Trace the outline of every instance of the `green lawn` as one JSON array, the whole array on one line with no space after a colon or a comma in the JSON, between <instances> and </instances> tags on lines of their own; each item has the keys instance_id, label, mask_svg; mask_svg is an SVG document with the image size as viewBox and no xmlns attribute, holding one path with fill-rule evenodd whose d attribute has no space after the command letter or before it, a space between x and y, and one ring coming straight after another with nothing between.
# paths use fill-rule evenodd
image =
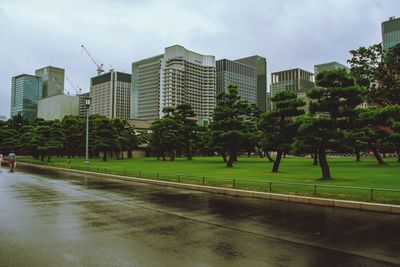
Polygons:
<instances>
[{"instance_id":1,"label":"green lawn","mask_svg":"<svg viewBox=\"0 0 400 267\"><path fill-rule=\"evenodd\" d=\"M203 176L205 184L220 186L269 191L269 181L324 185L330 185L373 188L400 189L400 165L395 158L388 158L384 160L389 164L380 167L373 158L362 158L362 162L355 162L355 158L347 157L332 157L328 159L333 177L331 181L320 180L320 166L312 166L312 160L308 157L303 158L291 157L282 159L279 173L271 173L272 164L265 159L254 157L249 158L243 156L235 163L233 168L226 168L220 157L196 157L191 161L178 157L175 162L165 161L159 161L154 158L139 158L119 160L114 159L104 162L99 159L91 159L90 165L85 165L82 158L71 158L69 164L67 158L52 158L51 165L61 166L78 169L132 176L136 176L194 183L203 183ZM316 196L370 201L370 190L318 187ZM292 194L307 195L314 195L314 187L310 186L290 185L282 185L272 183L272 191ZM374 201L380 202L400 204L400 193L374 191ZM24 158L20 161L32 162L32 158ZM34 163L41 163L35 159Z\"/></svg>"}]
</instances>

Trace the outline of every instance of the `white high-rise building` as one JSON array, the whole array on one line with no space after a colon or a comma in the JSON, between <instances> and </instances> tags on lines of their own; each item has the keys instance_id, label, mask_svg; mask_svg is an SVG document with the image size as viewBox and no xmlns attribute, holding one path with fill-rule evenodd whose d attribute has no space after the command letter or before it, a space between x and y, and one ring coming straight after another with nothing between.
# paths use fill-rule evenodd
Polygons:
<instances>
[{"instance_id":1,"label":"white high-rise building","mask_svg":"<svg viewBox=\"0 0 400 267\"><path fill-rule=\"evenodd\" d=\"M190 104L194 111L199 122L202 123L212 118L212 114L216 104L216 65L214 56L207 55L203 55L190 51L179 45L176 45L166 48L163 55L158 56L132 63L132 110L131 114L133 118L140 119L153 120L163 116L162 111L164 107L175 106L184 103Z\"/></svg>"}]
</instances>

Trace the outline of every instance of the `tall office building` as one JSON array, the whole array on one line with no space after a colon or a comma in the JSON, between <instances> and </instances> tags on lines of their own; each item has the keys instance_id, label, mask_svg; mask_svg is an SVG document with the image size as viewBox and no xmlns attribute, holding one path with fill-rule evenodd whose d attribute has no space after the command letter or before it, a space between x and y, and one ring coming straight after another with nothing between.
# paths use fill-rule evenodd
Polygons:
<instances>
[{"instance_id":1,"label":"tall office building","mask_svg":"<svg viewBox=\"0 0 400 267\"><path fill-rule=\"evenodd\" d=\"M91 83L90 92L91 100L90 113L102 115L112 118L130 119L131 81L131 75L124 73L110 70L110 72L91 78Z\"/></svg>"},{"instance_id":2,"label":"tall office building","mask_svg":"<svg viewBox=\"0 0 400 267\"><path fill-rule=\"evenodd\" d=\"M293 69L271 73L271 83L270 90L272 98L277 92L284 90L288 90L297 93L298 97L303 99L307 102L306 96L305 92L309 89L314 87L314 73L306 71L299 68L295 68L297 69Z\"/></svg>"},{"instance_id":3,"label":"tall office building","mask_svg":"<svg viewBox=\"0 0 400 267\"><path fill-rule=\"evenodd\" d=\"M212 118L212 114L215 107L216 97L216 71L215 56L203 55L190 51L179 45L175 45L170 47L165 48L164 54L132 63L132 118L137 119L145 119L151 121L163 116L162 111L164 107L171 106L176 106L183 103L190 104L195 112L197 121L202 124Z\"/></svg>"},{"instance_id":4,"label":"tall office building","mask_svg":"<svg viewBox=\"0 0 400 267\"><path fill-rule=\"evenodd\" d=\"M43 98L52 96L57 95L64 94L64 77L65 73L64 69L51 66L48 66L43 68L35 70L35 75L41 77L43 82L42 96Z\"/></svg>"},{"instance_id":5,"label":"tall office building","mask_svg":"<svg viewBox=\"0 0 400 267\"><path fill-rule=\"evenodd\" d=\"M227 90L229 85L233 84L237 85L239 96L243 99L248 101L252 104L257 104L257 80L256 71L255 67L249 66L242 63L225 59L216 61L216 81L217 94Z\"/></svg>"},{"instance_id":6,"label":"tall office building","mask_svg":"<svg viewBox=\"0 0 400 267\"><path fill-rule=\"evenodd\" d=\"M313 87L314 87L314 73L306 71L299 68L295 68L297 69L293 69L282 71L271 73L271 96L282 90L287 90L295 92L303 92Z\"/></svg>"},{"instance_id":7,"label":"tall office building","mask_svg":"<svg viewBox=\"0 0 400 267\"><path fill-rule=\"evenodd\" d=\"M161 61L165 55L160 55L145 59L132 63L132 73L131 118L146 120L153 120L159 117L160 111L160 81Z\"/></svg>"},{"instance_id":8,"label":"tall office building","mask_svg":"<svg viewBox=\"0 0 400 267\"><path fill-rule=\"evenodd\" d=\"M25 118L31 121L37 118L37 107L38 101L42 95L42 78L40 77L26 74L22 74L12 78L11 93L11 117L21 114Z\"/></svg>"},{"instance_id":9,"label":"tall office building","mask_svg":"<svg viewBox=\"0 0 400 267\"><path fill-rule=\"evenodd\" d=\"M384 21L381 26L382 30L382 43L384 51L387 51L392 47L400 43L400 18L390 17L388 21Z\"/></svg>"},{"instance_id":10,"label":"tall office building","mask_svg":"<svg viewBox=\"0 0 400 267\"><path fill-rule=\"evenodd\" d=\"M271 93L269 92L267 92L266 97L266 111L270 111L272 108Z\"/></svg>"},{"instance_id":11,"label":"tall office building","mask_svg":"<svg viewBox=\"0 0 400 267\"><path fill-rule=\"evenodd\" d=\"M253 55L255 56L252 56L235 60L237 62L239 62L253 67L256 69L257 85L257 98L256 96L257 105L262 111L266 111L266 104L267 98L266 100L267 88L267 63L266 58L257 55Z\"/></svg>"},{"instance_id":12,"label":"tall office building","mask_svg":"<svg viewBox=\"0 0 400 267\"><path fill-rule=\"evenodd\" d=\"M335 70L340 69L344 69L348 72L350 72L350 71L349 67L346 66L335 61L331 62L314 65L314 73L316 77L318 73L324 71Z\"/></svg>"},{"instance_id":13,"label":"tall office building","mask_svg":"<svg viewBox=\"0 0 400 267\"><path fill-rule=\"evenodd\" d=\"M90 95L88 91L87 93L83 93L78 95L78 116L86 116L87 111L86 102L86 98L91 96Z\"/></svg>"}]
</instances>

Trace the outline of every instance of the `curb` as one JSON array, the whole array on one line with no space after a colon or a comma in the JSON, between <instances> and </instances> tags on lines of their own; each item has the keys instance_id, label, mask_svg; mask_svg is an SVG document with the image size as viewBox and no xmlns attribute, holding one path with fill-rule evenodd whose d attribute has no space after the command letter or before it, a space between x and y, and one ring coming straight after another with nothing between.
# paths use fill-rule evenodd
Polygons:
<instances>
[{"instance_id":1,"label":"curb","mask_svg":"<svg viewBox=\"0 0 400 267\"><path fill-rule=\"evenodd\" d=\"M255 191L236 189L209 186L192 184L181 183L166 181L154 180L142 178L123 176L111 174L100 173L78 170L26 163L19 162L19 165L32 167L40 169L51 169L66 172L95 175L102 177L111 178L127 181L132 181L163 186L173 187L219 194L238 197L245 197L259 199L264 199L281 201L295 203L323 206L327 207L342 208L364 211L370 211L394 214L400 215L400 205L381 204L377 203L362 202L313 197L290 195Z\"/></svg>"}]
</instances>

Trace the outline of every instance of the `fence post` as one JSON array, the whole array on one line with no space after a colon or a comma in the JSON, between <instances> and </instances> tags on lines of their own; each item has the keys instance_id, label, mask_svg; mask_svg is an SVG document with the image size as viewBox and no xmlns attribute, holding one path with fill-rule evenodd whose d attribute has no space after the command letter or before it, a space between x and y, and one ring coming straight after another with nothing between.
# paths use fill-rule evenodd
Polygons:
<instances>
[{"instance_id":1,"label":"fence post","mask_svg":"<svg viewBox=\"0 0 400 267\"><path fill-rule=\"evenodd\" d=\"M314 197L317 193L317 185L314 185Z\"/></svg>"},{"instance_id":2,"label":"fence post","mask_svg":"<svg viewBox=\"0 0 400 267\"><path fill-rule=\"evenodd\" d=\"M370 200L373 201L373 190L375 189L371 188L370 191Z\"/></svg>"},{"instance_id":3,"label":"fence post","mask_svg":"<svg viewBox=\"0 0 400 267\"><path fill-rule=\"evenodd\" d=\"M232 187L235 188L236 184L236 183L235 179L232 179Z\"/></svg>"},{"instance_id":4,"label":"fence post","mask_svg":"<svg viewBox=\"0 0 400 267\"><path fill-rule=\"evenodd\" d=\"M269 185L269 190L271 193L272 189L272 182L270 180Z\"/></svg>"},{"instance_id":5,"label":"fence post","mask_svg":"<svg viewBox=\"0 0 400 267\"><path fill-rule=\"evenodd\" d=\"M205 177L203 175L203 186L205 183Z\"/></svg>"},{"instance_id":6,"label":"fence post","mask_svg":"<svg viewBox=\"0 0 400 267\"><path fill-rule=\"evenodd\" d=\"M177 181L180 182L180 175L177 175Z\"/></svg>"}]
</instances>

